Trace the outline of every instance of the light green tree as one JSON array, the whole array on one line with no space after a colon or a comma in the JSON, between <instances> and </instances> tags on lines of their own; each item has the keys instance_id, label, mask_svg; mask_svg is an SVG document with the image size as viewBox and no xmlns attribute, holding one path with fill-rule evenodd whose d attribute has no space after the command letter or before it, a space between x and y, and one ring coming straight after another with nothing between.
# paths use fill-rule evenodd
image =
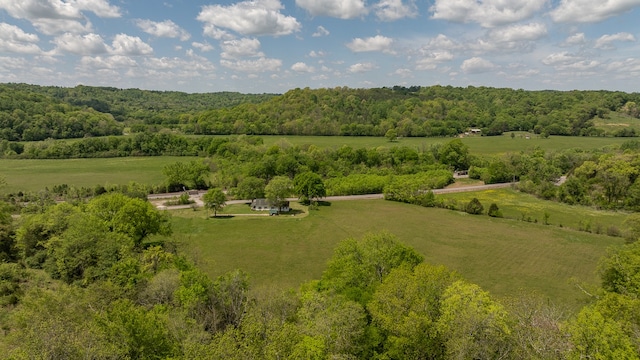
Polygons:
<instances>
[{"instance_id":1,"label":"light green tree","mask_svg":"<svg viewBox=\"0 0 640 360\"><path fill-rule=\"evenodd\" d=\"M411 270L403 267L394 269L377 289L367 307L371 315L373 323L379 327L386 338L383 343L385 356L394 359L411 359L444 358L442 342L446 339L441 338L437 330L436 323L440 315L440 304L444 291L455 281L459 279L458 275L448 270L443 266L435 266L423 263Z\"/></svg>"},{"instance_id":2,"label":"light green tree","mask_svg":"<svg viewBox=\"0 0 640 360\"><path fill-rule=\"evenodd\" d=\"M270 180L265 189L265 194L267 199L280 209L283 207L286 202L286 198L291 195L293 188L293 183L288 177L282 176L277 176Z\"/></svg>"},{"instance_id":3,"label":"light green tree","mask_svg":"<svg viewBox=\"0 0 640 360\"><path fill-rule=\"evenodd\" d=\"M203 197L204 206L207 210L207 219L208 217L208 210L211 209L214 211L214 217L216 217L218 211L222 211L223 208L226 204L226 196L224 192L219 188L212 188L205 193Z\"/></svg>"},{"instance_id":4,"label":"light green tree","mask_svg":"<svg viewBox=\"0 0 640 360\"><path fill-rule=\"evenodd\" d=\"M383 233L365 235L362 239L348 239L341 241L335 249L332 257L329 261L319 284L319 289L330 289L344 295L348 298L364 305L368 302L376 288L381 284L384 278L395 268L402 266L412 268L423 261L423 257L411 248L400 243L393 234Z\"/></svg>"},{"instance_id":5,"label":"light green tree","mask_svg":"<svg viewBox=\"0 0 640 360\"><path fill-rule=\"evenodd\" d=\"M568 359L639 359L638 354L631 340L624 332L620 324L613 320L605 317L597 310L592 307L585 307L580 312L575 320L570 323L568 330L572 342L574 346L568 355Z\"/></svg>"},{"instance_id":6,"label":"light green tree","mask_svg":"<svg viewBox=\"0 0 640 360\"><path fill-rule=\"evenodd\" d=\"M398 133L397 133L396 129L393 128L386 131L385 136L389 142L393 142L397 140Z\"/></svg>"},{"instance_id":7,"label":"light green tree","mask_svg":"<svg viewBox=\"0 0 640 360\"><path fill-rule=\"evenodd\" d=\"M488 293L482 290L479 286L460 280L450 285L444 292L440 306L441 314L437 324L438 330L444 341L447 357L458 359L480 359L503 358L509 353L509 338L511 331L507 312L504 307L490 298Z\"/></svg>"}]
</instances>

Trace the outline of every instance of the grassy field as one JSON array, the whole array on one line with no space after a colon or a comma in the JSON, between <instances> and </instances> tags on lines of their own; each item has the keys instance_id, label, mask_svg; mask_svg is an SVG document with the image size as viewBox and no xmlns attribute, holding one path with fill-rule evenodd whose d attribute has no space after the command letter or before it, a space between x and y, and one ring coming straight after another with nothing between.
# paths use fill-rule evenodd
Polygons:
<instances>
[{"instance_id":1,"label":"grassy field","mask_svg":"<svg viewBox=\"0 0 640 360\"><path fill-rule=\"evenodd\" d=\"M624 230L623 222L629 214L622 212L602 211L586 207L576 206L550 201L543 201L533 196L510 189L492 189L487 191L443 194L435 196L446 201L455 201L460 209L473 198L478 198L483 205L485 213L493 202L497 204L505 218L535 222L543 224L546 212L548 216L547 223L552 226L567 227L577 230L589 230L593 232L606 233L609 228L614 227L620 230Z\"/></svg>"},{"instance_id":2,"label":"grassy field","mask_svg":"<svg viewBox=\"0 0 640 360\"><path fill-rule=\"evenodd\" d=\"M252 218L244 217L206 220L202 211L184 210L173 213L173 224L175 236L183 249L194 258L201 268L213 277L238 267L250 273L254 288L295 288L305 281L316 279L320 276L335 246L340 240L351 237L358 238L369 232L388 231L424 255L428 263L443 264L498 296L508 296L524 291L535 291L555 302L574 308L585 300L580 290L570 284L570 279L588 283L597 283L595 271L599 260L610 246L623 244L623 239L521 221L470 215L456 211L428 208L381 200L338 201L311 211L307 217L289 216Z\"/></svg>"},{"instance_id":3,"label":"grassy field","mask_svg":"<svg viewBox=\"0 0 640 360\"><path fill-rule=\"evenodd\" d=\"M125 157L127 158L44 160L22 160L0 159L0 175L6 178L7 184L2 190L3 192L28 191L38 191L54 185L65 184L79 186L91 186L109 184L126 184L132 181L148 184L159 184L165 179L161 169L167 164L178 161L187 161L193 158L177 157Z\"/></svg>"},{"instance_id":4,"label":"grassy field","mask_svg":"<svg viewBox=\"0 0 640 360\"><path fill-rule=\"evenodd\" d=\"M519 151L532 149L536 147L551 151L556 150L573 148L592 149L619 144L629 139L618 138L576 137L552 136L546 139L539 138L535 135L531 135L529 140L525 137L525 133L517 133L512 139L509 132L501 136L487 137L477 136L468 137L460 139L468 145L471 153L485 155ZM339 147L343 145L349 145L353 147L372 147L407 146L420 149L427 148L432 144L439 143L446 143L453 138L404 138L392 143L388 142L386 138L380 137L350 137L338 136L334 137L312 136L262 136L266 145L288 143L295 145L313 144L319 147Z\"/></svg>"},{"instance_id":5,"label":"grassy field","mask_svg":"<svg viewBox=\"0 0 640 360\"><path fill-rule=\"evenodd\" d=\"M621 113L616 112L612 112L607 119L597 118L599 117L594 118L594 124L597 128L601 128L612 133L621 129L630 128L640 131L640 119L635 118L631 116Z\"/></svg>"}]
</instances>

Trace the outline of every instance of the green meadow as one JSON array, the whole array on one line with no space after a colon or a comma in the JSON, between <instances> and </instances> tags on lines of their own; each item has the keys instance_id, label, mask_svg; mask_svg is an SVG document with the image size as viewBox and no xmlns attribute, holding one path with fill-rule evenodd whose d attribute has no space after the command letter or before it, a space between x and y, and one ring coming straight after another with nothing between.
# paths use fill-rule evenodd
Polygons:
<instances>
[{"instance_id":1,"label":"green meadow","mask_svg":"<svg viewBox=\"0 0 640 360\"><path fill-rule=\"evenodd\" d=\"M387 231L424 255L427 262L444 265L499 297L504 297L524 292L533 292L543 295L552 302L573 308L582 304L585 299L584 295L575 284L597 284L596 268L599 260L609 247L623 245L623 239L522 221L470 215L462 212L423 207L381 200L361 200L357 201L336 201L308 212L308 216L250 217L239 216L231 218L206 219L204 211L183 210L172 212L174 235L180 247L196 261L199 266L212 277L233 269L239 268L249 272L254 289L285 289L296 288L303 282L319 278L335 246L340 240L351 237L358 238L369 232ZM575 218L582 216L582 210L576 209Z\"/></svg>"},{"instance_id":2,"label":"green meadow","mask_svg":"<svg viewBox=\"0 0 640 360\"><path fill-rule=\"evenodd\" d=\"M0 175L6 177L7 185L2 191L6 192L25 191L36 191L55 185L64 183L77 186L91 186L109 184L125 184L131 181L150 184L160 184L164 179L161 171L164 165L178 161L189 161L192 157L125 157L121 158L106 158L46 160L0 159ZM483 137L479 136L463 138L463 142L468 145L472 154L487 155L515 152L537 148L550 151L571 148L593 149L608 146L618 145L628 139L622 138L568 137L553 136L545 140L534 135L527 139L524 133L517 133L513 139L509 134L493 137ZM381 137L352 137L294 136L262 136L267 147L274 144L307 145L312 144L319 147L338 147L345 145L356 147L376 147L407 146L419 149L426 149L433 144L443 144L452 138L404 138L392 143Z\"/></svg>"},{"instance_id":3,"label":"green meadow","mask_svg":"<svg viewBox=\"0 0 640 360\"><path fill-rule=\"evenodd\" d=\"M188 161L194 158L176 157L123 157L118 158L65 159L59 160L5 159L0 159L0 175L5 177L7 184L2 190L3 192L36 191L55 185L63 184L92 187L96 185L115 184L126 184L132 181L148 184L160 184L165 180L161 169L167 164L179 161Z\"/></svg>"},{"instance_id":4,"label":"green meadow","mask_svg":"<svg viewBox=\"0 0 640 360\"><path fill-rule=\"evenodd\" d=\"M624 212L604 211L593 208L550 201L546 201L539 199L534 196L511 189L494 189L475 192L466 192L435 195L438 199L442 199L447 203L455 203L458 209L462 209L475 196L483 205L485 214L493 202L497 205L505 218L544 224L547 214L547 225L562 227L567 227L577 230L587 230L600 233L606 233L608 229L615 227L620 230L624 229L623 223L628 214Z\"/></svg>"}]
</instances>

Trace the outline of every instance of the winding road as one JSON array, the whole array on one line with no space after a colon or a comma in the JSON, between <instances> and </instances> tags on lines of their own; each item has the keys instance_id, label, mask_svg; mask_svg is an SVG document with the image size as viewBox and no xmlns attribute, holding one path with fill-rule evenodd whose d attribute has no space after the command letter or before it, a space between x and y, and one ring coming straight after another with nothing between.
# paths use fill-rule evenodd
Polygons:
<instances>
[{"instance_id":1,"label":"winding road","mask_svg":"<svg viewBox=\"0 0 640 360\"><path fill-rule=\"evenodd\" d=\"M483 190L507 188L517 183L499 183L501 184L477 185L463 186L432 190L434 194L442 194L464 192L483 191ZM167 193L165 194L153 194L148 196L149 201L155 205L158 209L165 210L188 209L194 205L183 205L167 206L163 204L166 200L177 197L183 193ZM366 200L383 199L385 194L367 194L363 195L330 196L322 198L323 201L339 201ZM205 192L201 191L189 196L191 200L195 201L195 205L199 207L203 207L202 196ZM230 204L243 204L252 202L248 199L243 200L230 200L225 203ZM297 201L299 198L288 198L287 201Z\"/></svg>"}]
</instances>

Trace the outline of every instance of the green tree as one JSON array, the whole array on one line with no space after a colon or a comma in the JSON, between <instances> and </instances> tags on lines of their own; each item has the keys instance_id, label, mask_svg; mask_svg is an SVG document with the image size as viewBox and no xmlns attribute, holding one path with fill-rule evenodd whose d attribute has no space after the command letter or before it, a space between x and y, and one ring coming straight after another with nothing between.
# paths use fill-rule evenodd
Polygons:
<instances>
[{"instance_id":1,"label":"green tree","mask_svg":"<svg viewBox=\"0 0 640 360\"><path fill-rule=\"evenodd\" d=\"M571 340L574 346L568 355L568 359L639 359L638 353L631 340L624 332L620 324L610 319L606 318L597 310L592 307L587 307L582 309L575 320L570 323L568 331L571 336Z\"/></svg>"},{"instance_id":2,"label":"green tree","mask_svg":"<svg viewBox=\"0 0 640 360\"><path fill-rule=\"evenodd\" d=\"M326 196L326 192L323 180L318 174L311 172L305 172L296 175L293 181L294 191L299 197L300 200L304 203L308 203L322 197Z\"/></svg>"},{"instance_id":3,"label":"green tree","mask_svg":"<svg viewBox=\"0 0 640 360\"><path fill-rule=\"evenodd\" d=\"M502 211L501 211L496 203L492 203L489 208L488 213L487 211L488 216L493 217L503 217Z\"/></svg>"},{"instance_id":4,"label":"green tree","mask_svg":"<svg viewBox=\"0 0 640 360\"><path fill-rule=\"evenodd\" d=\"M608 291L634 297L640 296L640 242L636 242L629 244L618 250L610 252L600 263L599 270L603 288Z\"/></svg>"},{"instance_id":5,"label":"green tree","mask_svg":"<svg viewBox=\"0 0 640 360\"><path fill-rule=\"evenodd\" d=\"M291 195L293 188L293 183L288 177L282 176L277 176L270 180L265 189L265 194L267 199L280 209L283 207L286 202L286 198Z\"/></svg>"},{"instance_id":6,"label":"green tree","mask_svg":"<svg viewBox=\"0 0 640 360\"><path fill-rule=\"evenodd\" d=\"M265 181L260 178L252 176L247 176L241 180L238 184L237 188L235 189L234 194L237 199L251 199L264 198L265 188Z\"/></svg>"},{"instance_id":7,"label":"green tree","mask_svg":"<svg viewBox=\"0 0 640 360\"><path fill-rule=\"evenodd\" d=\"M91 200L86 206L86 211L100 220L105 223L110 231L119 232L128 235L133 239L136 246L139 246L146 237L153 234L167 235L171 233L168 215L160 212L149 202L141 199L128 197L118 193L112 193L99 196Z\"/></svg>"},{"instance_id":8,"label":"green tree","mask_svg":"<svg viewBox=\"0 0 640 360\"><path fill-rule=\"evenodd\" d=\"M393 269L402 266L412 268L423 261L423 257L412 249L402 244L392 235L387 233L365 235L362 239L348 239L341 241L335 249L332 257L329 261L318 285L320 289L329 289L344 295L348 298L362 304L366 304L377 287Z\"/></svg>"},{"instance_id":9,"label":"green tree","mask_svg":"<svg viewBox=\"0 0 640 360\"><path fill-rule=\"evenodd\" d=\"M484 208L483 206L478 199L474 197L465 207L465 211L470 214L477 215L482 214L483 210L484 212Z\"/></svg>"},{"instance_id":10,"label":"green tree","mask_svg":"<svg viewBox=\"0 0 640 360\"><path fill-rule=\"evenodd\" d=\"M389 142L393 142L397 140L398 133L397 133L396 129L393 128L386 131L385 136Z\"/></svg>"},{"instance_id":11,"label":"green tree","mask_svg":"<svg viewBox=\"0 0 640 360\"><path fill-rule=\"evenodd\" d=\"M441 302L441 315L436 324L444 342L448 358L466 359L480 359L503 358L509 353L510 331L508 314L503 306L489 298L489 294L476 285L459 280L448 287L444 292Z\"/></svg>"},{"instance_id":12,"label":"green tree","mask_svg":"<svg viewBox=\"0 0 640 360\"><path fill-rule=\"evenodd\" d=\"M440 315L440 304L444 291L460 277L442 266L435 266L423 263L416 266L413 270L402 267L394 269L377 289L367 307L371 315L373 323L378 326L385 337L383 344L385 357L393 359L411 359L444 358L444 350L442 344L445 340L438 332L436 323Z\"/></svg>"},{"instance_id":13,"label":"green tree","mask_svg":"<svg viewBox=\"0 0 640 360\"><path fill-rule=\"evenodd\" d=\"M201 160L194 160L187 162L176 162L165 166L162 171L166 178L165 180L167 191L181 191L185 188L194 189L201 189L206 188L209 175L211 171L210 167Z\"/></svg>"},{"instance_id":14,"label":"green tree","mask_svg":"<svg viewBox=\"0 0 640 360\"><path fill-rule=\"evenodd\" d=\"M438 156L439 162L443 164L448 165L455 170L461 170L468 169L469 165L469 149L467 145L463 143L460 139L454 139L444 144L438 151Z\"/></svg>"},{"instance_id":15,"label":"green tree","mask_svg":"<svg viewBox=\"0 0 640 360\"><path fill-rule=\"evenodd\" d=\"M204 205L207 210L212 209L214 212L214 217L216 217L218 211L221 211L226 204L226 196L224 192L219 188L210 189L204 194L203 199ZM207 218L208 216L208 210L207 212Z\"/></svg>"}]
</instances>

